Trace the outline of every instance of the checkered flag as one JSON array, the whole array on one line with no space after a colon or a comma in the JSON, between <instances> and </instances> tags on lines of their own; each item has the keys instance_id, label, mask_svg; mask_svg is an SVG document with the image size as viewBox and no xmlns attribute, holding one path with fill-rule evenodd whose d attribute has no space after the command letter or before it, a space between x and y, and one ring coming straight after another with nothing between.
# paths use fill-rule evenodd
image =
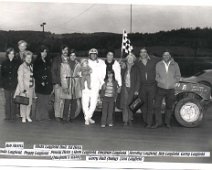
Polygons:
<instances>
[{"instance_id":1,"label":"checkered flag","mask_svg":"<svg viewBox=\"0 0 212 170\"><path fill-rule=\"evenodd\" d=\"M130 40L128 39L126 30L123 31L122 42L121 50L121 54L122 58L124 54L124 56L127 54L131 53L133 49L133 45L132 47Z\"/></svg>"}]
</instances>

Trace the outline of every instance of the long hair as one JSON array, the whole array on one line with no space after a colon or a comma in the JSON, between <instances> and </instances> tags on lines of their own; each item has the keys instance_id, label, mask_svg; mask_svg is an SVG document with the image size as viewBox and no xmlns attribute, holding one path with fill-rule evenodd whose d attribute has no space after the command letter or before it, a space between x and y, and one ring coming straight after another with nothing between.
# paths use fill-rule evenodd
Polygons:
<instances>
[{"instance_id":1,"label":"long hair","mask_svg":"<svg viewBox=\"0 0 212 170\"><path fill-rule=\"evenodd\" d=\"M12 47L6 49L6 56L8 59L8 55L13 51L15 54L15 52L14 48L10 48ZM15 57L15 56L14 55L14 57Z\"/></svg>"},{"instance_id":2,"label":"long hair","mask_svg":"<svg viewBox=\"0 0 212 170\"><path fill-rule=\"evenodd\" d=\"M49 55L49 48L47 46L43 45L42 44L39 50L38 57L37 56L36 61L38 61L42 60L41 53L45 51L46 50L47 51L47 55L45 59L46 62L49 66L51 63L51 59Z\"/></svg>"},{"instance_id":3,"label":"long hair","mask_svg":"<svg viewBox=\"0 0 212 170\"><path fill-rule=\"evenodd\" d=\"M113 81L115 81L115 74L113 70L110 70L106 72L106 75L104 81L107 82L108 80L108 74L113 74Z\"/></svg>"}]
</instances>

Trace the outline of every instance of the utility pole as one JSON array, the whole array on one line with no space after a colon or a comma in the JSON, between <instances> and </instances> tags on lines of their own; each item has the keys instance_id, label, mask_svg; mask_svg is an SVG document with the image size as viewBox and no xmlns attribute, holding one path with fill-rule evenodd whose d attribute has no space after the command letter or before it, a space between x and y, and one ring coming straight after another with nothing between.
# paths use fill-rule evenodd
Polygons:
<instances>
[{"instance_id":1,"label":"utility pole","mask_svg":"<svg viewBox=\"0 0 212 170\"><path fill-rule=\"evenodd\" d=\"M130 33L132 33L132 3L130 6Z\"/></svg>"},{"instance_id":2,"label":"utility pole","mask_svg":"<svg viewBox=\"0 0 212 170\"><path fill-rule=\"evenodd\" d=\"M42 27L43 33L44 35L45 29L44 30L46 23L44 21L40 26Z\"/></svg>"}]
</instances>

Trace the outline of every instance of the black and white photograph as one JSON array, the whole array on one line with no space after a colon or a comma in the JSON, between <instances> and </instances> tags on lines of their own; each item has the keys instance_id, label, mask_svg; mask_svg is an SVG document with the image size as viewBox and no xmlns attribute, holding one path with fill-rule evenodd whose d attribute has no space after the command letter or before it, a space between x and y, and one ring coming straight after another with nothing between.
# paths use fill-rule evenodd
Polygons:
<instances>
[{"instance_id":1,"label":"black and white photograph","mask_svg":"<svg viewBox=\"0 0 212 170\"><path fill-rule=\"evenodd\" d=\"M212 4L178 4L142 3L130 1L125 2L117 1L60 1L12 1L0 0L0 167L21 169L25 168L62 169L140 169L173 170L184 169L188 170L212 169L212 160L211 156L212 146L212 22Z\"/></svg>"}]
</instances>

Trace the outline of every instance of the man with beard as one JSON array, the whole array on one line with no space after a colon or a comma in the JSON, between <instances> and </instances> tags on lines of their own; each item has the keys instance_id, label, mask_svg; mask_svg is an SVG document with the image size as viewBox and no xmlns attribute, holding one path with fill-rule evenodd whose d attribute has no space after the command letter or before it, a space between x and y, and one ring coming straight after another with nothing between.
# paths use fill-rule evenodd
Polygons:
<instances>
[{"instance_id":1,"label":"man with beard","mask_svg":"<svg viewBox=\"0 0 212 170\"><path fill-rule=\"evenodd\" d=\"M64 99L61 99L61 93L62 89L61 84L61 63L69 63L69 47L65 45L61 47L61 55L53 59L52 68L51 70L52 74L52 82L54 86L55 100L54 107L55 113L55 117L56 121L60 121L63 117Z\"/></svg>"},{"instance_id":2,"label":"man with beard","mask_svg":"<svg viewBox=\"0 0 212 170\"><path fill-rule=\"evenodd\" d=\"M156 92L156 79L155 81L156 70L155 72L156 65L159 60L159 59L153 56L149 56L147 52L146 48L141 48L140 52L140 56L137 63L139 67L140 72L139 70L141 84L140 91L140 97L143 101L144 103L142 107L141 107L143 118L145 125L145 127L149 128L152 126L153 116L154 101Z\"/></svg>"},{"instance_id":3,"label":"man with beard","mask_svg":"<svg viewBox=\"0 0 212 170\"><path fill-rule=\"evenodd\" d=\"M85 125L94 124L95 122L92 118L94 112L96 108L98 96L99 96L99 91L101 88L104 82L104 80L106 73L106 66L103 60L99 59L98 57L98 53L97 49L93 48L89 50L89 55L88 64L92 71L90 75L90 79L91 81L90 85L90 89L88 88L87 83L86 81L85 84L85 89L82 90L82 107L84 115L85 121Z\"/></svg>"}]
</instances>

